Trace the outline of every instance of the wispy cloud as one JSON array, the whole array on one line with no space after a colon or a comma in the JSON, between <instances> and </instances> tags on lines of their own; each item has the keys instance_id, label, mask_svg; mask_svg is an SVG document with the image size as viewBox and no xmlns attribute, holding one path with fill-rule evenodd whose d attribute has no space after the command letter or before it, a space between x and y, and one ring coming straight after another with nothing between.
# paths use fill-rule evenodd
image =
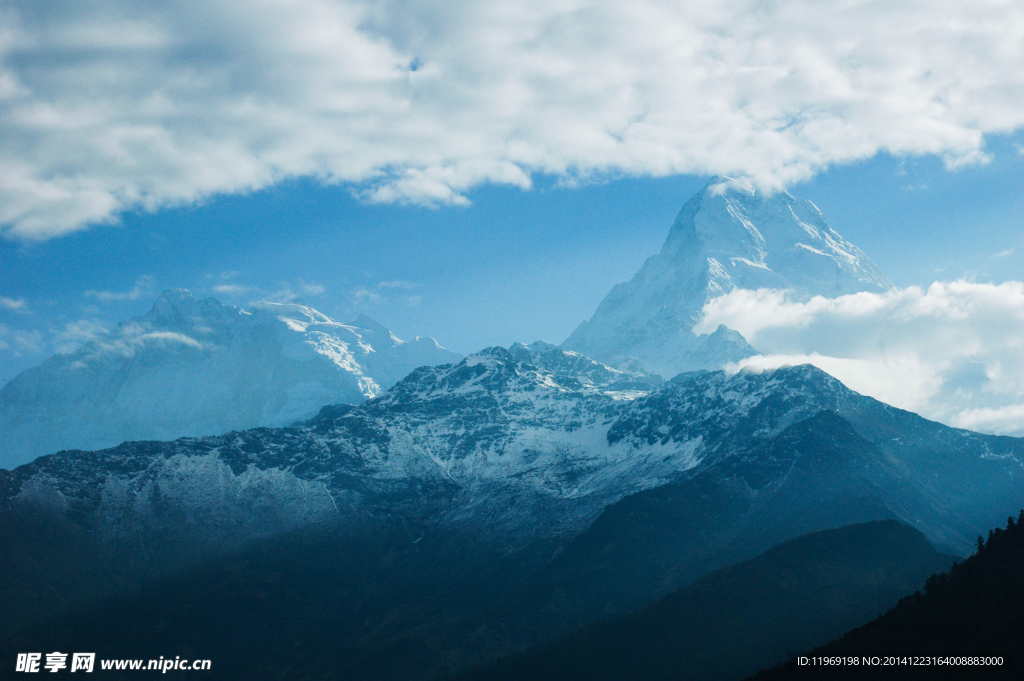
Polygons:
<instances>
[{"instance_id":1,"label":"wispy cloud","mask_svg":"<svg viewBox=\"0 0 1024 681\"><path fill-rule=\"evenodd\" d=\"M149 297L153 295L155 282L153 277L145 275L138 278L132 287L125 291L110 291L88 290L83 293L84 296L103 302L112 302L135 301L145 297Z\"/></svg>"},{"instance_id":2,"label":"wispy cloud","mask_svg":"<svg viewBox=\"0 0 1024 681\"><path fill-rule=\"evenodd\" d=\"M39 354L45 351L45 346L43 334L39 331L33 330L20 330L13 333L14 347L28 354Z\"/></svg>"},{"instance_id":3,"label":"wispy cloud","mask_svg":"<svg viewBox=\"0 0 1024 681\"><path fill-rule=\"evenodd\" d=\"M0 309L18 312L23 312L27 311L27 304L25 300L21 298L14 299L6 297L0 296Z\"/></svg>"},{"instance_id":4,"label":"wispy cloud","mask_svg":"<svg viewBox=\"0 0 1024 681\"><path fill-rule=\"evenodd\" d=\"M127 19L121 3L37 1L7 6L0 52L0 231L14 239L45 239L116 218L125 209L153 210L218 194L250 191L298 176L348 184L366 200L465 204L467 190L484 182L529 187L533 172L552 174L567 184L610 175L730 174L770 189L807 178L831 164L863 159L878 153L940 155L950 168L986 160L983 136L1024 126L1024 53L1020 49L1024 8L1013 2L964 3L947 0L863 4L829 0L756 3L748 0L539 2L523 0L496 3L333 0L256 0L246 3L136 3Z\"/></svg>"},{"instance_id":5,"label":"wispy cloud","mask_svg":"<svg viewBox=\"0 0 1024 681\"><path fill-rule=\"evenodd\" d=\"M381 289L402 290L411 290L419 287L420 285L414 282L399 280L394 280L390 281L381 281L376 286Z\"/></svg>"},{"instance_id":6,"label":"wispy cloud","mask_svg":"<svg viewBox=\"0 0 1024 681\"><path fill-rule=\"evenodd\" d=\"M100 357L107 355L130 357L141 349L154 344L164 346L183 346L201 350L206 347L194 338L184 333L152 329L152 325L141 323L131 323L119 325L114 331L108 332L102 323L94 319L80 319L69 323L55 336L53 345L57 352L67 354L83 348L87 344L92 344L84 348L87 356Z\"/></svg>"},{"instance_id":7,"label":"wispy cloud","mask_svg":"<svg viewBox=\"0 0 1024 681\"><path fill-rule=\"evenodd\" d=\"M409 307L418 306L422 301L422 295L412 295L410 292L421 287L419 283L403 280L388 280L378 282L371 286L360 287L352 294L351 301L353 308L360 310L392 304L397 304Z\"/></svg>"},{"instance_id":8,"label":"wispy cloud","mask_svg":"<svg viewBox=\"0 0 1024 681\"><path fill-rule=\"evenodd\" d=\"M991 256L993 258L1001 258L1006 257L1010 255L1014 252L1015 248L1011 248L1006 250L996 253Z\"/></svg>"},{"instance_id":9,"label":"wispy cloud","mask_svg":"<svg viewBox=\"0 0 1024 681\"><path fill-rule=\"evenodd\" d=\"M236 296L246 294L252 291L257 290L252 287L234 284L221 284L213 287L212 291L223 295Z\"/></svg>"},{"instance_id":10,"label":"wispy cloud","mask_svg":"<svg viewBox=\"0 0 1024 681\"><path fill-rule=\"evenodd\" d=\"M327 291L324 286L314 283L304 282L300 278L294 288L291 283L284 282L277 290L267 294L261 294L263 300L270 302L285 303L289 303L301 301L306 302L303 296L321 296Z\"/></svg>"},{"instance_id":11,"label":"wispy cloud","mask_svg":"<svg viewBox=\"0 0 1024 681\"><path fill-rule=\"evenodd\" d=\"M54 350L59 353L70 353L86 343L100 338L106 334L107 330L102 323L94 319L80 319L66 324L62 330L55 335L53 343Z\"/></svg>"},{"instance_id":12,"label":"wispy cloud","mask_svg":"<svg viewBox=\"0 0 1024 681\"><path fill-rule=\"evenodd\" d=\"M274 291L268 291L256 285L251 285L230 281L238 278L242 273L233 271L222 273L216 277L225 282L213 286L211 290L216 294L230 298L246 300L248 304L255 304L259 302L290 303L301 301L305 302L305 298L314 298L323 296L327 290L325 286L319 284L298 279L294 282L282 282ZM208 277L213 278L213 274Z\"/></svg>"},{"instance_id":13,"label":"wispy cloud","mask_svg":"<svg viewBox=\"0 0 1024 681\"><path fill-rule=\"evenodd\" d=\"M311 283L306 283L300 282L299 289L302 294L308 296L321 296L326 292L326 288L322 285Z\"/></svg>"},{"instance_id":14,"label":"wispy cloud","mask_svg":"<svg viewBox=\"0 0 1024 681\"><path fill-rule=\"evenodd\" d=\"M364 287L356 290L352 295L352 304L357 309L363 309L372 306L380 305L385 300L384 296L377 292Z\"/></svg>"},{"instance_id":15,"label":"wispy cloud","mask_svg":"<svg viewBox=\"0 0 1024 681\"><path fill-rule=\"evenodd\" d=\"M37 355L45 351L44 336L39 330L12 329L4 324L0 324L0 350L13 352L16 356L29 355Z\"/></svg>"}]
</instances>

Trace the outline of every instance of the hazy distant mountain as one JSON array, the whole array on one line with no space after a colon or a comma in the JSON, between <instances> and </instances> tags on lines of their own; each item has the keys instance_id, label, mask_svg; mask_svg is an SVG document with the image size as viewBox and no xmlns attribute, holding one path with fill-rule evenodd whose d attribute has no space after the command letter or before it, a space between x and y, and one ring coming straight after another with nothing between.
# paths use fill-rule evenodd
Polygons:
<instances>
[{"instance_id":1,"label":"hazy distant mountain","mask_svg":"<svg viewBox=\"0 0 1024 681\"><path fill-rule=\"evenodd\" d=\"M364 314L349 324L341 324L303 304L258 303L248 312L210 298L200 301L183 289L165 291L146 315L123 322L116 329L70 353L54 356L39 366L20 373L0 390L0 467L10 468L63 449L99 449L130 440L167 440L190 435L207 435L260 426L279 426L310 417L326 404L362 402L394 384L417 366L458 362L463 356L443 349L430 337L404 342Z\"/></svg>"},{"instance_id":2,"label":"hazy distant mountain","mask_svg":"<svg viewBox=\"0 0 1024 681\"><path fill-rule=\"evenodd\" d=\"M714 334L697 337L691 331L707 301L735 289L790 289L798 299L819 295L831 297L862 291L886 291L893 285L864 253L829 227L815 205L782 192L768 197L743 184L727 178L716 178L682 207L659 254L649 258L631 281L614 286L590 320L583 322L561 346L617 367L635 357L649 370L667 377L683 371L720 368L725 364L757 353L733 330L727 338L714 339Z\"/></svg>"}]
</instances>

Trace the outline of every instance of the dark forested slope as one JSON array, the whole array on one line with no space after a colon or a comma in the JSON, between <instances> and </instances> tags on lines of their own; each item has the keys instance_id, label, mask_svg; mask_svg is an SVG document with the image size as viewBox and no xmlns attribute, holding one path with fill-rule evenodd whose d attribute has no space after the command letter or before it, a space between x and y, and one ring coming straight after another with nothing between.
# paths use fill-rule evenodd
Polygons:
<instances>
[{"instance_id":1,"label":"dark forested slope","mask_svg":"<svg viewBox=\"0 0 1024 681\"><path fill-rule=\"evenodd\" d=\"M919 532L895 521L876 521L810 534L784 543L751 560L715 572L629 616L594 625L574 635L458 676L458 681L571 680L738 679L764 665L785 659L788 651L807 649L875 616L924 583L929 574L948 568L954 558L937 553Z\"/></svg>"},{"instance_id":2,"label":"dark forested slope","mask_svg":"<svg viewBox=\"0 0 1024 681\"><path fill-rule=\"evenodd\" d=\"M901 657L911 655L954 657L1003 656L1003 666L901 666L887 673L882 669L860 665L842 670L799 666L793 661L757 675L758 681L773 681L785 679L866 679L887 678L910 679L1017 679L1024 677L1024 517L1023 510L1016 521L1011 517L1005 529L992 529L986 541L979 537L977 553L944 573L929 579L923 591L903 598L896 606L877 619L848 633L838 640L814 650L812 656L889 655Z\"/></svg>"}]
</instances>

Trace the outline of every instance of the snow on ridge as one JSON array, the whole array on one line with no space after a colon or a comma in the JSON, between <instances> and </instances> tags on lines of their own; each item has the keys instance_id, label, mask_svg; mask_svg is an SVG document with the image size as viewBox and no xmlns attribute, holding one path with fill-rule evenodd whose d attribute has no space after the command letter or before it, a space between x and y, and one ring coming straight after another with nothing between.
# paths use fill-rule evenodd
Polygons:
<instances>
[{"instance_id":1,"label":"snow on ridge","mask_svg":"<svg viewBox=\"0 0 1024 681\"><path fill-rule=\"evenodd\" d=\"M429 338L406 343L366 316L356 320L369 328L339 323L307 305L257 302L249 313L211 298L198 300L184 288L164 291L147 314L123 322L102 337L23 372L0 389L0 468L12 468L38 456L66 449L101 449L128 440L168 440L263 426L280 426L314 416L323 405L345 403L356 404L379 394L418 366L458 362L463 356L442 348Z\"/></svg>"},{"instance_id":2,"label":"snow on ridge","mask_svg":"<svg viewBox=\"0 0 1024 681\"><path fill-rule=\"evenodd\" d=\"M89 454L69 453L45 458L17 470L27 502L48 504L59 511L83 504L100 515L104 533L114 536L146 527L159 529L163 512L152 500L216 532L246 536L329 522L348 522L365 511L394 513L396 500L417 498L418 490L446 490L427 504L453 522L471 512L518 533L529 519L509 515L509 498L572 507L543 533L580 529L607 505L629 494L671 482L730 453L743 452L749 438L765 437L816 411L813 394L798 400L787 414L771 412L769 426L751 435L729 432L770 395L785 395L790 383L824 377L818 370L801 368L731 375L706 372L685 376L626 402L588 386L559 384L550 372L498 349L453 365L419 369L384 395L326 420L286 429L261 429L167 443L137 443ZM465 394L461 381L479 386L486 394ZM625 428L625 437L612 436L616 428ZM722 449L722 436L734 443Z\"/></svg>"}]
</instances>

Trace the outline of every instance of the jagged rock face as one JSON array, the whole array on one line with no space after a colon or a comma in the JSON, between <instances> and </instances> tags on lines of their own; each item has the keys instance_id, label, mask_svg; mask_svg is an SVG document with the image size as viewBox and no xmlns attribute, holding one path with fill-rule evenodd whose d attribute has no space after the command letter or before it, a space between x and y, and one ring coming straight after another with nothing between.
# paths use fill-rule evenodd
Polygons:
<instances>
[{"instance_id":1,"label":"jagged rock face","mask_svg":"<svg viewBox=\"0 0 1024 681\"><path fill-rule=\"evenodd\" d=\"M649 258L631 281L615 286L601 304L592 319L582 323L561 346L616 366L629 357L637 358L648 369L668 377L683 371L718 368L737 357L755 354L742 338L719 338L710 344L691 333L707 300L735 289L790 289L798 299L821 295L830 297L863 291L886 291L893 285L869 258L828 226L819 210L809 201L796 199L784 192L767 197L738 182L718 177L683 206L659 254Z\"/></svg>"},{"instance_id":2,"label":"jagged rock face","mask_svg":"<svg viewBox=\"0 0 1024 681\"><path fill-rule=\"evenodd\" d=\"M642 367L621 369L612 368L575 352L563 351L553 344L542 341L538 341L529 345L514 343L508 350L516 360L533 364L543 370L550 372L558 383L572 389L585 391L589 388L623 398L637 397L661 385L664 380L659 376L645 371Z\"/></svg>"},{"instance_id":3,"label":"jagged rock face","mask_svg":"<svg viewBox=\"0 0 1024 681\"><path fill-rule=\"evenodd\" d=\"M248 533L260 534L322 522L349 523L384 513L420 525L471 525L515 547L542 539L564 542L589 525L604 508L630 494L701 476L724 482L749 501L771 499L810 452L830 466L837 490L855 488L944 546L969 548L977 527L987 527L1007 506L1023 502L1024 444L1020 439L989 436L948 428L854 393L820 370L805 366L729 376L721 372L693 372L645 393L606 389L578 377L614 373L574 354L543 349L540 363L495 347L453 365L419 368L380 397L353 408L328 408L305 425L159 443L131 443L98 452L64 452L0 474L0 504L9 509L34 504L87 520L102 533L122 534L144 526L171 528L184 517L217 540L243 541ZM814 518L810 530L831 526L825 516ZM812 475L800 494L815 490ZM583 372L564 371L567 364L585 367Z\"/></svg>"},{"instance_id":4,"label":"jagged rock face","mask_svg":"<svg viewBox=\"0 0 1024 681\"><path fill-rule=\"evenodd\" d=\"M341 324L305 305L261 303L248 312L224 305L212 298L200 301L184 290L165 291L148 314L122 323L115 330L69 354L52 357L41 366L24 371L0 390L0 467L12 468L38 456L69 448L96 449L126 441L212 434L260 426L279 426L310 417L326 404L362 402L394 384L417 366L458 362L462 356L439 347L433 339L421 338L404 343L365 315L348 324Z\"/></svg>"}]
</instances>

